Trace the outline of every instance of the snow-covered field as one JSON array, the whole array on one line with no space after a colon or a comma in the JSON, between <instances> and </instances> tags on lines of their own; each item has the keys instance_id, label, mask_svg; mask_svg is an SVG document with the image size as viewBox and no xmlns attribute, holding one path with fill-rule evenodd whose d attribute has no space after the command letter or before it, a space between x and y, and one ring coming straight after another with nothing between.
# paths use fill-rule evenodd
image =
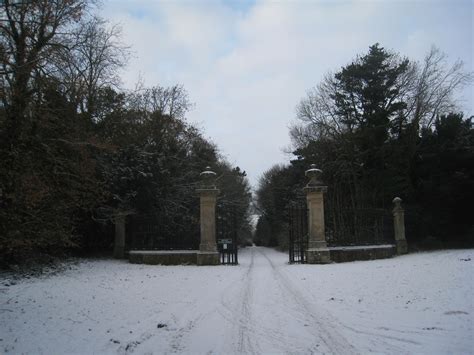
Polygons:
<instances>
[{"instance_id":1,"label":"snow-covered field","mask_svg":"<svg viewBox=\"0 0 474 355\"><path fill-rule=\"evenodd\" d=\"M474 284L474 250L455 250L414 254L383 260L324 265L287 265L287 255L270 249L251 247L240 252L240 266L220 266L214 267L133 265L125 261L103 260L81 262L58 274L39 278L22 279L11 285L7 278L0 279L0 353L31 353L54 354L77 353L123 353L246 354L379 353L474 354L473 308Z\"/></svg>"}]
</instances>

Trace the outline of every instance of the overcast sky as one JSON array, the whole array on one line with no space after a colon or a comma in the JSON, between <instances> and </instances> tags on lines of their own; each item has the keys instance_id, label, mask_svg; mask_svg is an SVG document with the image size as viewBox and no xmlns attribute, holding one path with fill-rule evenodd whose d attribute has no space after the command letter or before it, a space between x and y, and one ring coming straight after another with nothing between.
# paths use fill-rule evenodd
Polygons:
<instances>
[{"instance_id":1,"label":"overcast sky","mask_svg":"<svg viewBox=\"0 0 474 355\"><path fill-rule=\"evenodd\" d=\"M378 42L384 47L416 60L421 60L433 44L449 55L450 60L463 59L466 69L473 72L473 22L474 6L472 0L420 1L389 0L343 1L235 1L213 1L103 0L102 16L123 26L124 42L130 45L135 54L122 76L124 87L133 88L141 75L146 86L183 84L195 105L187 118L202 128L206 136L216 143L226 158L246 171L252 184L256 186L259 176L274 164L288 162L291 157L282 151L290 145L288 127L295 117L295 107L308 89L316 85L327 71L334 71L347 64L358 54L365 53L370 45ZM458 95L464 101L463 108L467 115L474 114L472 86Z\"/></svg>"}]
</instances>

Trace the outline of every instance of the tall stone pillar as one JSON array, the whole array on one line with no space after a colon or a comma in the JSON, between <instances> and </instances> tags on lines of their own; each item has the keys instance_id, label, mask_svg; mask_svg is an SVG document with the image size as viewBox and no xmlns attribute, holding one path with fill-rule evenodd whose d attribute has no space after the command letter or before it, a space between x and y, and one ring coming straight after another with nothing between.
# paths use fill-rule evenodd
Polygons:
<instances>
[{"instance_id":1,"label":"tall stone pillar","mask_svg":"<svg viewBox=\"0 0 474 355\"><path fill-rule=\"evenodd\" d=\"M392 211L394 219L394 230L396 246L397 250L397 254L404 254L408 253L407 241L406 240L405 231L404 210L401 205L402 199L398 197L395 197L392 202L394 203L394 207Z\"/></svg>"},{"instance_id":2,"label":"tall stone pillar","mask_svg":"<svg viewBox=\"0 0 474 355\"><path fill-rule=\"evenodd\" d=\"M210 167L206 167L206 170L200 174L202 181L201 186L197 190L200 197L200 234L201 238L199 251L197 255L197 265L216 265L220 264L219 255L216 243L216 203L219 192L215 185L215 179L216 173L210 170Z\"/></svg>"},{"instance_id":3,"label":"tall stone pillar","mask_svg":"<svg viewBox=\"0 0 474 355\"><path fill-rule=\"evenodd\" d=\"M327 187L320 180L321 171L313 164L305 174L310 180L304 189L307 198L308 214L308 233L309 233L308 248L306 254L307 263L312 264L323 264L331 262L329 249L327 247L325 236L324 213L324 194L327 190Z\"/></svg>"},{"instance_id":4,"label":"tall stone pillar","mask_svg":"<svg viewBox=\"0 0 474 355\"><path fill-rule=\"evenodd\" d=\"M125 225L125 216L120 215L115 218L115 231L114 246L114 250L113 252L114 258L124 258L125 254L125 232L126 234Z\"/></svg>"}]
</instances>

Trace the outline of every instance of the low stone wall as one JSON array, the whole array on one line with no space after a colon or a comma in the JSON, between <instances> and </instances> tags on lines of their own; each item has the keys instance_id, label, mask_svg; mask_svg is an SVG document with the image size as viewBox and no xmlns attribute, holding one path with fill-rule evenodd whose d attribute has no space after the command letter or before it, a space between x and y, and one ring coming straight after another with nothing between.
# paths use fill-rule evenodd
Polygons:
<instances>
[{"instance_id":1,"label":"low stone wall","mask_svg":"<svg viewBox=\"0 0 474 355\"><path fill-rule=\"evenodd\" d=\"M197 262L197 250L184 250L162 251L135 251L129 251L129 259L130 263L140 264L161 265L176 265L191 264L195 265Z\"/></svg>"},{"instance_id":2,"label":"low stone wall","mask_svg":"<svg viewBox=\"0 0 474 355\"><path fill-rule=\"evenodd\" d=\"M329 247L330 256L331 262L346 262L360 260L370 260L377 259L390 258L396 255L396 245L385 245L361 246L335 247Z\"/></svg>"}]
</instances>

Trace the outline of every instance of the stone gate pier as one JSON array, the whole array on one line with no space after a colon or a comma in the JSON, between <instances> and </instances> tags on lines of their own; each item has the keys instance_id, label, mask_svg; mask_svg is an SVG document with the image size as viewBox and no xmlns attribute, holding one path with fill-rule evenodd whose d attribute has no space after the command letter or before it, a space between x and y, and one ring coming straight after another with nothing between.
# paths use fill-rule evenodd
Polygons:
<instances>
[{"instance_id":1,"label":"stone gate pier","mask_svg":"<svg viewBox=\"0 0 474 355\"><path fill-rule=\"evenodd\" d=\"M308 183L303 189L306 195L307 209L307 232L303 237L307 237L307 246L302 258L296 260L290 248L290 262L305 262L309 264L327 264L325 263L385 258L407 253L407 242L405 234L404 209L401 205L402 200L398 197L393 199L394 206L392 210L393 218L393 240L386 232L387 217L383 209L373 209L378 214L374 216L369 215L368 220L361 218L359 225L352 225L353 229L338 229L338 225L329 225L330 230L328 234L331 238L328 245L326 238L325 223L324 198L328 188L321 179L322 171L312 164L305 174L309 179ZM358 210L350 210L354 219L357 215ZM340 211L332 209L329 213L337 215ZM364 208L359 211L364 212Z\"/></svg>"},{"instance_id":2,"label":"stone gate pier","mask_svg":"<svg viewBox=\"0 0 474 355\"><path fill-rule=\"evenodd\" d=\"M183 250L168 248L169 249L130 250L128 254L131 263L157 264L168 265L190 264L205 265L220 265L220 255L217 248L216 239L216 203L219 191L215 185L215 181L216 173L212 172L209 166L200 174L201 180L199 186L196 190L199 196L200 202L200 238L199 251L194 246L192 250L187 249ZM116 220L115 254L117 258L122 256L125 237L125 230L124 219ZM159 231L155 232L153 229L149 234L154 238L160 238ZM144 226L146 230L150 229L146 226Z\"/></svg>"},{"instance_id":3,"label":"stone gate pier","mask_svg":"<svg viewBox=\"0 0 474 355\"><path fill-rule=\"evenodd\" d=\"M304 189L306 195L308 210L308 248L306 252L306 259L308 264L323 264L331 262L329 249L328 249L325 237L324 206L324 193L327 192L327 188L320 179L322 171L312 164L309 170L306 171L305 175L310 178L309 182Z\"/></svg>"},{"instance_id":4,"label":"stone gate pier","mask_svg":"<svg viewBox=\"0 0 474 355\"><path fill-rule=\"evenodd\" d=\"M202 180L201 185L196 191L197 191L200 197L200 233L201 237L199 250L197 254L197 265L216 265L220 264L219 253L217 250L216 237L216 203L219 192L215 185L215 181L216 173L210 170L210 166L205 168L207 169L200 174Z\"/></svg>"}]
</instances>

